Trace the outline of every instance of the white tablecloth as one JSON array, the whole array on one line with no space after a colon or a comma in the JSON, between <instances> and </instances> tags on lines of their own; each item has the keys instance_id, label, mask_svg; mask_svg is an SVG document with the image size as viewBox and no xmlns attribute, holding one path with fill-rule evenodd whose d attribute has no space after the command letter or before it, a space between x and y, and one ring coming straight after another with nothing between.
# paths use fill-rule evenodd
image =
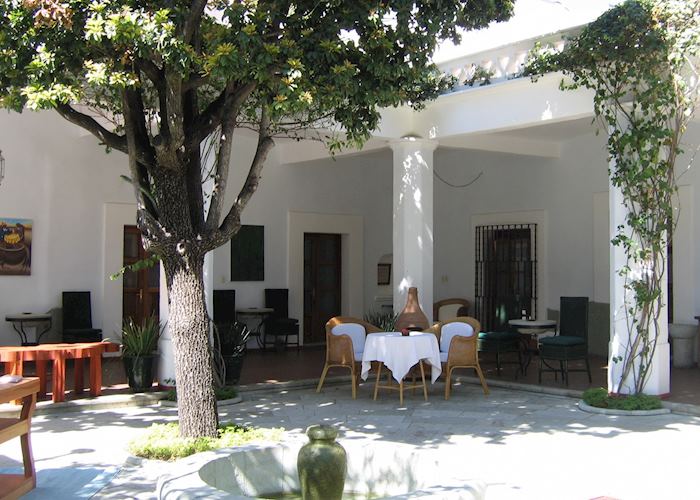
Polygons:
<instances>
[{"instance_id":1,"label":"white tablecloth","mask_svg":"<svg viewBox=\"0 0 700 500\"><path fill-rule=\"evenodd\" d=\"M361 378L366 381L371 365L371 361L381 361L392 373L394 379L399 382L405 377L411 367L415 365L422 359L428 362L431 366L432 384L436 381L441 372L440 354L436 336L430 333L412 332L410 336L405 337L399 332L381 332L368 334L366 338L362 360Z\"/></svg>"}]
</instances>

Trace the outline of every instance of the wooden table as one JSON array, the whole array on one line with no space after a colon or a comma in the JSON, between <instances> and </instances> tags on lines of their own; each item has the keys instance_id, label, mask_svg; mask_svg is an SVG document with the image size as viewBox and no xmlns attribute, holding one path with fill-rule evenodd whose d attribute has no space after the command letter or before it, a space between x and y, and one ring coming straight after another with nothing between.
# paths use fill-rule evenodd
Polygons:
<instances>
[{"instance_id":1,"label":"wooden table","mask_svg":"<svg viewBox=\"0 0 700 500\"><path fill-rule=\"evenodd\" d=\"M18 418L0 418L0 443L19 436L22 451L24 474L0 474L0 499L15 499L27 493L36 487L36 477L30 441L31 419L36 403L36 394L39 389L40 383L38 378L25 378L19 382L15 383L0 384L0 404L19 399L23 404Z\"/></svg>"},{"instance_id":2,"label":"wooden table","mask_svg":"<svg viewBox=\"0 0 700 500\"><path fill-rule=\"evenodd\" d=\"M75 363L74 368L74 375L75 393L83 392L83 359L90 359L90 370L89 383L91 396L97 396L101 394L102 380L102 372L101 361L104 352L115 352L119 351L119 345L111 342L94 342L90 343L78 343L42 344L34 346L6 346L0 347L0 362L5 362L5 373L23 375L23 362L35 360L39 379L39 395L46 396L47 378L46 362L51 360L53 364L52 379L52 402L60 402L65 400L65 365L66 359L73 359Z\"/></svg>"}]
</instances>

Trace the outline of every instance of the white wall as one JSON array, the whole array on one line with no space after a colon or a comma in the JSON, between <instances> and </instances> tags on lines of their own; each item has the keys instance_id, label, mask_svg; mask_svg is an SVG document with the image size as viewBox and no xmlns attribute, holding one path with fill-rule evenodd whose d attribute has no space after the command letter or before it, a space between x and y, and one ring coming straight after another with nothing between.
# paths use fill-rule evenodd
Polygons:
<instances>
[{"instance_id":1,"label":"white wall","mask_svg":"<svg viewBox=\"0 0 700 500\"><path fill-rule=\"evenodd\" d=\"M95 327L105 327L105 336L111 335L121 305L115 292L103 297L106 276L115 271L106 256L114 252L107 236L114 228L105 228L107 206L133 205L132 189L118 177L126 172L126 157L117 151L107 155L95 140L53 113L0 114L0 146L6 159L6 177L0 188L0 216L33 219L32 276L0 276L0 315L27 311L40 312L59 306L61 290L91 290ZM595 203L608 188L604 139L591 133L561 144L561 158L541 158L500 153L439 148L435 154L435 171L456 185L484 174L468 188L454 189L434 180L435 240L434 298L463 297L474 300L474 244L470 222L472 215L511 212L545 211L548 222L546 287L548 291L545 307L557 308L560 295L596 295L598 277L594 257L610 240L594 222ZM362 291L364 303L353 310L367 311L375 296L383 294L376 284L376 264L384 254L392 253L392 156L389 148L368 154L285 166L274 149L262 173L262 180L242 218L242 223L265 225L265 282L230 282L229 244L214 252L214 287L237 289L237 307L262 306L265 287L290 287L288 266L289 238L288 219L290 212L360 216L363 222ZM249 137L236 137L229 200L236 196L256 143ZM688 261L700 261L700 217L693 217L686 228L693 243ZM700 265L691 270L678 269L676 281L686 279L686 289L697 290L700 283ZM685 139L690 145L679 163L688 162L700 140L700 126L694 123ZM700 180L696 165L680 179L692 193L699 193ZM18 338L6 321L0 321L0 343L17 343ZM696 293L687 307L700 315L700 294Z\"/></svg>"},{"instance_id":2,"label":"white wall","mask_svg":"<svg viewBox=\"0 0 700 500\"><path fill-rule=\"evenodd\" d=\"M392 252L391 186L392 164L391 150L387 149L366 155L323 160L293 165L279 165L274 161L264 167L259 187L242 216L242 224L265 225L265 280L261 282L230 282L230 244L215 250L214 288L236 288L237 307L261 307L264 301L263 288L292 288L287 270L288 248L288 216L289 212L360 216L364 221L362 267L364 304L352 305L353 312L368 310L378 289L376 282L376 265L382 255ZM229 195L233 197L239 188L229 185ZM301 311L290 310L290 314L300 319ZM290 307L301 303L291 298Z\"/></svg>"},{"instance_id":3,"label":"white wall","mask_svg":"<svg viewBox=\"0 0 700 500\"><path fill-rule=\"evenodd\" d=\"M436 155L436 171L452 184L463 184L483 172L480 178L469 187L457 189L435 181L435 298L462 297L474 300L474 241L469 219L475 215L527 212L542 210L547 213L548 233L546 253L548 273L546 277L547 300L543 307L558 308L558 298L562 295L593 295L592 261L593 249L593 208L592 193L607 188L607 174L602 140L592 135L563 144L561 159L552 159L473 151L439 150ZM545 310L540 310L539 315L544 316Z\"/></svg>"},{"instance_id":4,"label":"white wall","mask_svg":"<svg viewBox=\"0 0 700 500\"><path fill-rule=\"evenodd\" d=\"M133 202L131 188L118 177L127 172L126 157L117 151L107 155L91 136L85 136L79 128L71 125L54 113L47 112L39 113L26 112L20 115L4 113L0 114L0 147L6 160L6 176L0 188L0 216L33 219L33 235L31 276L0 276L0 317L17 312L43 312L60 305L62 290L89 290L92 294L93 323L98 329L103 326L102 286L104 277L102 252L104 228L103 207L105 202ZM20 340L9 324L0 319L0 344L16 344ZM111 331L104 331L104 336L111 336Z\"/></svg>"}]
</instances>

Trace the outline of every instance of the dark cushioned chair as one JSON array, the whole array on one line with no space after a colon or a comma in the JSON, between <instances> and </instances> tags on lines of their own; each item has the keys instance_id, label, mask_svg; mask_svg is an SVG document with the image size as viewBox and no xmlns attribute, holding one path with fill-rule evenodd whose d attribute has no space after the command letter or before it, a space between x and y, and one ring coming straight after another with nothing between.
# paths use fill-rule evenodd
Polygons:
<instances>
[{"instance_id":1,"label":"dark cushioned chair","mask_svg":"<svg viewBox=\"0 0 700 500\"><path fill-rule=\"evenodd\" d=\"M539 354L540 358L539 373L539 382L541 383L543 372L553 372L557 379L557 374L561 373L563 381L568 385L570 372L587 372L589 383L592 381L588 356L588 347L587 343L588 331L588 315L589 301L588 297L560 297L560 306L559 334L555 336L542 338L539 343ZM584 360L586 369L569 369L569 361ZM558 363L558 367L549 363Z\"/></svg>"},{"instance_id":2,"label":"dark cushioned chair","mask_svg":"<svg viewBox=\"0 0 700 500\"><path fill-rule=\"evenodd\" d=\"M299 335L299 323L297 319L288 317L288 289L265 289L265 307L275 310L264 321L264 332L263 347L273 346L277 347L289 345L293 345L300 346ZM290 341L290 337L296 337L296 341Z\"/></svg>"},{"instance_id":3,"label":"dark cushioned chair","mask_svg":"<svg viewBox=\"0 0 700 500\"><path fill-rule=\"evenodd\" d=\"M520 372L524 374L524 369L521 350L521 338L519 333L513 332L481 332L478 336L478 351L481 353L495 353L496 357L497 376L501 376L501 364L512 363L517 363L520 368ZM517 361L502 362L501 355L506 353L515 353L517 356Z\"/></svg>"},{"instance_id":4,"label":"dark cushioned chair","mask_svg":"<svg viewBox=\"0 0 700 500\"><path fill-rule=\"evenodd\" d=\"M235 289L229 289L225 290L213 290L213 321L218 326L228 324L232 324L236 322L236 293Z\"/></svg>"},{"instance_id":5,"label":"dark cushioned chair","mask_svg":"<svg viewBox=\"0 0 700 500\"><path fill-rule=\"evenodd\" d=\"M91 307L91 296L89 291L84 291L70 292L64 291L62 294L62 328L63 343L102 342L102 330L93 328L92 326Z\"/></svg>"}]
</instances>

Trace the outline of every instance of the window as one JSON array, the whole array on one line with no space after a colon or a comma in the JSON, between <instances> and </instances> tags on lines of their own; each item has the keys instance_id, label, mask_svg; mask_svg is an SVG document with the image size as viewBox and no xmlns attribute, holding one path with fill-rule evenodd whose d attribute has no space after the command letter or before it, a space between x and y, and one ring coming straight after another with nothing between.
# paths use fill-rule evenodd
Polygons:
<instances>
[{"instance_id":1,"label":"window","mask_svg":"<svg viewBox=\"0 0 700 500\"><path fill-rule=\"evenodd\" d=\"M231 281L264 281L264 226L250 225L243 225L238 232L231 238Z\"/></svg>"},{"instance_id":2,"label":"window","mask_svg":"<svg viewBox=\"0 0 700 500\"><path fill-rule=\"evenodd\" d=\"M537 265L536 244L537 224L508 224L500 225L476 226L475 231L475 311L484 331L507 331L509 319L520 318L523 312L529 317L537 318Z\"/></svg>"}]
</instances>

